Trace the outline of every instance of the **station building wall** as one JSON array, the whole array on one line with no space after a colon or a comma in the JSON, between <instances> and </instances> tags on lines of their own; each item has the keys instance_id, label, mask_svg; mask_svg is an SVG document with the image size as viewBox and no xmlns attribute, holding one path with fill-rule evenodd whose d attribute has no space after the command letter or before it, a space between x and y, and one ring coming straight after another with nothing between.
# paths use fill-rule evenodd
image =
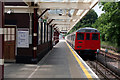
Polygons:
<instances>
[{"instance_id":1,"label":"station building wall","mask_svg":"<svg viewBox=\"0 0 120 80\"><path fill-rule=\"evenodd\" d=\"M36 61L32 61L33 55L33 44L30 43L29 46L29 48L18 48L17 46L16 61L18 63L36 63L50 50L51 46L51 36L52 38L51 33L51 28L53 27L47 26L47 22L39 21L38 24L38 39L37 52L37 56ZM10 14L5 14L5 25L16 25L18 29L19 28L30 28L30 17L28 13L12 13ZM32 21L32 27L34 26Z\"/></svg>"}]
</instances>

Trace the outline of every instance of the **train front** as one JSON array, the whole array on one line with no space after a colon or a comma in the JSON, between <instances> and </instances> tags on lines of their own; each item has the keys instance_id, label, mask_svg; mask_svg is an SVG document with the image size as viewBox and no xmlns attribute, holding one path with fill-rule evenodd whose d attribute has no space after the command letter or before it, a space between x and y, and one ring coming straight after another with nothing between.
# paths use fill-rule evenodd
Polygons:
<instances>
[{"instance_id":1,"label":"train front","mask_svg":"<svg viewBox=\"0 0 120 80\"><path fill-rule=\"evenodd\" d=\"M75 50L81 55L94 55L95 57L95 54L94 53L98 50L96 49L100 49L100 34L98 30L93 28L83 28L79 30L76 32L75 46Z\"/></svg>"}]
</instances>

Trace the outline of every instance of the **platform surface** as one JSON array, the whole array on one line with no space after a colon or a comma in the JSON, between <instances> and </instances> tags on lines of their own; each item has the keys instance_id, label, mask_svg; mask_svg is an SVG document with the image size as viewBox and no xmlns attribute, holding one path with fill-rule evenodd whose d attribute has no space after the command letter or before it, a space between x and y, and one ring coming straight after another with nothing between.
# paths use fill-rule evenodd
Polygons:
<instances>
[{"instance_id":1,"label":"platform surface","mask_svg":"<svg viewBox=\"0 0 120 80\"><path fill-rule=\"evenodd\" d=\"M5 64L5 78L86 78L86 79L89 77L85 76L89 74L92 78L96 78L96 75L91 72L85 65L81 60L81 62L84 67L84 68L80 66L80 65L77 61L73 54L72 53L72 52L65 41L66 40L61 40L58 44L54 46L52 50L36 65L34 64ZM85 68L87 70L88 74L85 73L85 70L82 70Z\"/></svg>"}]
</instances>

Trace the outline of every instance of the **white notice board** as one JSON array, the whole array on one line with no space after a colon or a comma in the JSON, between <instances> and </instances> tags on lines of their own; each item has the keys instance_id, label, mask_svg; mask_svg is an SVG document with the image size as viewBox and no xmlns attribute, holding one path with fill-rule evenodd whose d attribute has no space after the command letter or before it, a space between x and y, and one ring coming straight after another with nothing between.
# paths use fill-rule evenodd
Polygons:
<instances>
[{"instance_id":1,"label":"white notice board","mask_svg":"<svg viewBox=\"0 0 120 80\"><path fill-rule=\"evenodd\" d=\"M17 44L19 48L29 48L29 29L25 28L19 28L17 32L18 36L17 42L18 41L17 43L19 44Z\"/></svg>"}]
</instances>

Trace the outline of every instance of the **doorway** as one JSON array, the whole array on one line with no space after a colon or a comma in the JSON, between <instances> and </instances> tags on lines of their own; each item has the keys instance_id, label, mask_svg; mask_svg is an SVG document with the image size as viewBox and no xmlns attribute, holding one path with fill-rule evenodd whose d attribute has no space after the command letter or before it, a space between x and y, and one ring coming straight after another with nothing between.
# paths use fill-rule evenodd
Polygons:
<instances>
[{"instance_id":1,"label":"doorway","mask_svg":"<svg viewBox=\"0 0 120 80\"><path fill-rule=\"evenodd\" d=\"M5 62L15 62L15 58L16 48L16 26L14 25L5 25L4 34L4 56Z\"/></svg>"}]
</instances>

